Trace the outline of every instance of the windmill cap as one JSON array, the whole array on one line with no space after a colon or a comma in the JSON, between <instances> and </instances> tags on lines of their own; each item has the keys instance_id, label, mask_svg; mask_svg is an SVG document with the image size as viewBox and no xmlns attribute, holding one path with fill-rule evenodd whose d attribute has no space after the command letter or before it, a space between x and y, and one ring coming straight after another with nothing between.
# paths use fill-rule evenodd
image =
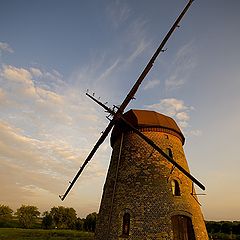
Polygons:
<instances>
[{"instance_id":1,"label":"windmill cap","mask_svg":"<svg viewBox=\"0 0 240 240\"><path fill-rule=\"evenodd\" d=\"M142 131L156 131L169 133L176 136L177 137L181 140L183 146L185 140L184 136L180 129L176 123L172 118L154 111L144 110L130 110L127 112L123 114L124 118L133 125L133 126ZM111 136L111 146L113 147L115 141L119 136L122 132L130 132L131 130L123 121L119 120L114 127Z\"/></svg>"}]
</instances>

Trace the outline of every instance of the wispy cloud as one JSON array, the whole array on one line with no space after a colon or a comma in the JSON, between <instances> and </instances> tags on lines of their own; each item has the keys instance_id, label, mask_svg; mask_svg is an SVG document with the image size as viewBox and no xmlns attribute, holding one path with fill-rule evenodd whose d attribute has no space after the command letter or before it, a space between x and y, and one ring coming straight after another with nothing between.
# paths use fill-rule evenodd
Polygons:
<instances>
[{"instance_id":1,"label":"wispy cloud","mask_svg":"<svg viewBox=\"0 0 240 240\"><path fill-rule=\"evenodd\" d=\"M178 99L172 98L169 98L165 99L161 99L159 103L154 104L146 106L148 109L152 109L164 114L172 117L176 119L181 128L186 128L189 126L189 122L190 118L189 113L192 109L193 111L193 107L185 105L184 101Z\"/></svg>"},{"instance_id":2,"label":"wispy cloud","mask_svg":"<svg viewBox=\"0 0 240 240\"><path fill-rule=\"evenodd\" d=\"M82 96L82 92L89 90L89 93L95 93L95 96L101 96L103 100L104 96L106 102L113 97L112 93L112 89L114 85L118 78L118 71L122 68L123 64L120 56L114 57L113 58L109 57L109 59L105 57L105 54L102 54L91 59L90 63L84 65L80 67L75 71L72 74L69 79L70 85L74 86L75 92L74 94L78 94ZM91 107L92 102L88 99L87 100L91 104L87 106ZM81 101L85 102L86 98L85 96Z\"/></svg>"},{"instance_id":3,"label":"wispy cloud","mask_svg":"<svg viewBox=\"0 0 240 240\"><path fill-rule=\"evenodd\" d=\"M43 74L41 70L40 69L31 67L30 70L33 76L37 77L41 77Z\"/></svg>"},{"instance_id":4,"label":"wispy cloud","mask_svg":"<svg viewBox=\"0 0 240 240\"><path fill-rule=\"evenodd\" d=\"M196 66L197 65L196 60L196 56L194 52L194 49L193 42L189 42L180 48L177 53L175 59L170 67L169 71L169 75L165 81L165 85L167 90L175 89L180 87L186 83L189 79L191 75L192 71Z\"/></svg>"},{"instance_id":5,"label":"wispy cloud","mask_svg":"<svg viewBox=\"0 0 240 240\"><path fill-rule=\"evenodd\" d=\"M15 99L19 97L19 96L24 97L22 96L29 97L34 97L35 93L35 89L34 84L32 80L32 76L30 72L27 70L23 68L17 68L13 66L9 65L4 65L0 73L0 78L1 76L0 82L2 82L2 88L5 88L5 90L8 94L12 95ZM18 101L15 102L18 103Z\"/></svg>"},{"instance_id":6,"label":"wispy cloud","mask_svg":"<svg viewBox=\"0 0 240 240\"><path fill-rule=\"evenodd\" d=\"M101 110L85 98L81 91L88 88L95 90L101 89L108 94L115 94L110 91L110 85L114 81L108 81L114 75L116 79L124 79L123 73L119 74L119 68L126 72L132 68L131 63L145 51L148 45L147 36L144 29L145 21L139 19L129 23L129 27L123 29L121 42L128 43L118 47L116 54L110 54L106 51L101 54L99 58L93 57L93 61L78 69L73 77L77 81L66 81L60 72L53 69L49 70L36 67L17 67L13 65L2 65L0 69L0 100L0 126L0 153L1 169L0 180L9 182L1 190L1 195L7 196L12 199L17 199L17 194L22 195L18 199L22 200L41 195L55 196L64 191L63 187L73 176L99 137L106 123ZM105 142L85 172L81 181L92 182L97 178L104 177L110 152L109 144ZM129 19L130 9L120 1L116 1L108 10L113 20L114 27L119 27ZM11 52L9 45L2 45L2 50ZM11 174L13 178L8 177L4 172ZM148 88L153 86L157 82L149 84ZM122 51L122 46L127 47L126 51ZM122 85L121 80L117 84ZM11 189L12 193L7 192Z\"/></svg>"},{"instance_id":7,"label":"wispy cloud","mask_svg":"<svg viewBox=\"0 0 240 240\"><path fill-rule=\"evenodd\" d=\"M150 105L146 106L147 109L153 110L161 113L171 117L175 119L177 123L184 132L185 135L198 137L202 135L202 131L199 129L195 129L191 126L190 122L191 122L190 114L194 109L194 107L185 104L183 100L178 99L174 98L165 98L167 99L162 99L157 103Z\"/></svg>"},{"instance_id":8,"label":"wispy cloud","mask_svg":"<svg viewBox=\"0 0 240 240\"><path fill-rule=\"evenodd\" d=\"M47 71L36 68L20 68L10 65L3 65L0 70L0 99L2 100L0 106L0 151L1 171L0 178L2 182L7 182L1 190L1 196L7 196L2 200L13 199L25 200L40 194L49 194L56 197L58 193L64 191L63 186L66 186L67 180L71 179L87 155L91 147L99 136L104 123L96 109L79 94L79 90L70 85L66 84L61 74L55 70ZM98 161L91 164L91 167L82 179L91 181L95 178L102 177L105 173L103 161L108 153L109 149L104 148L99 150ZM4 172L11 174L12 178L9 178ZM12 190L11 194L8 190Z\"/></svg>"},{"instance_id":9,"label":"wispy cloud","mask_svg":"<svg viewBox=\"0 0 240 240\"><path fill-rule=\"evenodd\" d=\"M146 84L145 84L143 88L144 90L148 90L153 88L159 85L160 84L160 80L156 79L151 79L153 80L148 80Z\"/></svg>"},{"instance_id":10,"label":"wispy cloud","mask_svg":"<svg viewBox=\"0 0 240 240\"><path fill-rule=\"evenodd\" d=\"M4 42L0 42L0 52L3 51L11 53L15 52L13 50L8 43Z\"/></svg>"},{"instance_id":11,"label":"wispy cloud","mask_svg":"<svg viewBox=\"0 0 240 240\"><path fill-rule=\"evenodd\" d=\"M31 81L31 73L27 70L23 68L17 68L13 66L9 65L4 65L2 71L1 70L1 75L2 77L8 79L6 80L14 81L25 84L28 84L33 81Z\"/></svg>"},{"instance_id":12,"label":"wispy cloud","mask_svg":"<svg viewBox=\"0 0 240 240\"><path fill-rule=\"evenodd\" d=\"M140 54L144 52L144 51L147 47L149 44L145 39L141 39L136 45L134 50L131 54L127 59L127 60L128 63L132 63Z\"/></svg>"},{"instance_id":13,"label":"wispy cloud","mask_svg":"<svg viewBox=\"0 0 240 240\"><path fill-rule=\"evenodd\" d=\"M131 11L127 4L122 1L116 0L110 3L106 9L106 12L110 19L112 24L116 28L122 25L128 18L131 12Z\"/></svg>"},{"instance_id":14,"label":"wispy cloud","mask_svg":"<svg viewBox=\"0 0 240 240\"><path fill-rule=\"evenodd\" d=\"M2 104L5 99L5 91L4 93L3 89L0 88L0 101Z\"/></svg>"},{"instance_id":15,"label":"wispy cloud","mask_svg":"<svg viewBox=\"0 0 240 240\"><path fill-rule=\"evenodd\" d=\"M130 55L127 57L127 61L129 65L131 63L146 50L150 43L151 41L146 37L148 36L145 30L146 28L147 21L144 19L139 19L132 21L126 31L126 40L128 43Z\"/></svg>"},{"instance_id":16,"label":"wispy cloud","mask_svg":"<svg viewBox=\"0 0 240 240\"><path fill-rule=\"evenodd\" d=\"M193 130L189 131L189 135L196 136L201 136L202 135L202 131L198 129Z\"/></svg>"},{"instance_id":17,"label":"wispy cloud","mask_svg":"<svg viewBox=\"0 0 240 240\"><path fill-rule=\"evenodd\" d=\"M119 94L112 95L114 89L123 87L129 79L129 75L130 75L143 54L147 50L151 40L148 39L148 35L146 32L146 27L147 21L143 18L134 18L127 14L131 11L126 2L118 1L113 1L108 7L108 14L113 17L116 15L117 22L119 27L122 21L128 21L128 24L124 23L124 28L120 28L117 30L121 32L118 39L114 39L113 43L115 47L113 52L106 48L103 50L94 52L87 64L82 65L71 75L71 80L80 89L90 90L90 92L94 92L103 99L103 96L107 96L106 102L114 98L114 104L121 100L117 100L121 97L121 92L118 91ZM120 11L121 13L119 19L114 11ZM151 88L156 82L150 84L146 88ZM137 77L134 74L134 79Z\"/></svg>"},{"instance_id":18,"label":"wispy cloud","mask_svg":"<svg viewBox=\"0 0 240 240\"><path fill-rule=\"evenodd\" d=\"M119 59L116 59L109 67L104 70L104 71L100 76L97 81L105 80L107 78L112 75L112 74L117 67L119 63Z\"/></svg>"}]
</instances>

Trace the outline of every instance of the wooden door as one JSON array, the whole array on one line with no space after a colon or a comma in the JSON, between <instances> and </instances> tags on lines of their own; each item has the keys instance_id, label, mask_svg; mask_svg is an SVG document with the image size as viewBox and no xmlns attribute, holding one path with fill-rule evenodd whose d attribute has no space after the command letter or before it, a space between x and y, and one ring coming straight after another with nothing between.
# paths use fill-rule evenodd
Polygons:
<instances>
[{"instance_id":1,"label":"wooden door","mask_svg":"<svg viewBox=\"0 0 240 240\"><path fill-rule=\"evenodd\" d=\"M174 240L196 240L192 223L191 218L188 217L183 215L174 215L176 216L172 216L171 221L172 219L172 223L174 238Z\"/></svg>"}]
</instances>

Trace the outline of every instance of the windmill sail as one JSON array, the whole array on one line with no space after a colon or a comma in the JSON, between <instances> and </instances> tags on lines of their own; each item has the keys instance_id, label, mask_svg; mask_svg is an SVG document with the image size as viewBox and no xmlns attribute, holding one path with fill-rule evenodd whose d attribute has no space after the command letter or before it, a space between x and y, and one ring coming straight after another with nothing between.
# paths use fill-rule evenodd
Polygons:
<instances>
[{"instance_id":1,"label":"windmill sail","mask_svg":"<svg viewBox=\"0 0 240 240\"><path fill-rule=\"evenodd\" d=\"M59 196L61 199L63 201L77 180L87 164L92 158L97 150L104 141L108 135L115 124L115 122L119 119L131 100L133 99L139 87L148 73L151 69L156 59L162 51L163 52L164 52L163 48L176 28L179 27L179 24L181 20L191 5L194 0L189 0L189 1L180 14L164 38L144 69L131 89L116 112L113 116L113 118L108 125L101 136L96 143L84 162L71 182L69 186L64 194Z\"/></svg>"}]
</instances>

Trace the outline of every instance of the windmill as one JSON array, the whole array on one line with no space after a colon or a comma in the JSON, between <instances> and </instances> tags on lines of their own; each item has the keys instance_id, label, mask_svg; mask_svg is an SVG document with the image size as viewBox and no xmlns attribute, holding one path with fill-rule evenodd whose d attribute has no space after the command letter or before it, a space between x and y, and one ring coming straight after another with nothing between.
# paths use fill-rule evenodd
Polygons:
<instances>
[{"instance_id":1,"label":"windmill","mask_svg":"<svg viewBox=\"0 0 240 240\"><path fill-rule=\"evenodd\" d=\"M97 228L96 235L96 240L117 239L165 239L198 240L207 239L206 230L194 189L192 186L193 182L203 190L205 190L203 184L190 174L184 154L180 147L184 144L184 137L174 120L164 115L155 112L142 110L131 110L125 113L123 112L134 97L139 87L150 70L159 54L165 51L164 46L176 28L178 28L181 20L193 2L193 0L189 1L168 32L120 106L116 106L110 108L87 92L86 95L102 107L109 115L110 122L98 140L75 176L64 194L59 196L63 201L88 163L92 158L97 150L104 141L112 129L111 144L113 148L113 152L104 189ZM139 202L136 200L141 198L144 194L134 192L134 187L129 190L128 186L124 186L124 181L128 179L131 183L133 178L134 186L141 183L141 179L152 179L149 185L144 183L148 188L153 190L147 194L153 197L152 193L161 185L166 190L155 199L159 203L165 198L172 198L166 202L168 207L160 206L154 202L148 201L144 198ZM183 157L174 159L171 148L165 148L164 144L157 142L163 137L167 139L168 144L175 146L182 153ZM185 197L185 192L182 190L182 198L173 200L172 195L177 196L181 195L180 186L182 184L188 193L189 188L191 193ZM133 163L132 167L127 166L120 171L127 159ZM160 210L165 212L165 218L163 215L156 217L153 216ZM153 170L159 168L156 173L149 176L148 168ZM159 186L153 179L158 179L163 182ZM124 169L134 176L124 175ZM137 198L125 197L131 193ZM145 161L139 165L139 157ZM171 205L175 212L171 212L169 208ZM137 141L129 141L129 136ZM169 182L170 184L170 194L166 195L169 190ZM154 188L149 187L154 182ZM174 203L179 200L181 204ZM138 152L142 148L146 150ZM177 180L172 176L178 176ZM158 171L163 171L160 175ZM158 163L164 161L164 164ZM132 147L128 147L133 143ZM132 203L136 201L136 205Z\"/></svg>"}]
</instances>

